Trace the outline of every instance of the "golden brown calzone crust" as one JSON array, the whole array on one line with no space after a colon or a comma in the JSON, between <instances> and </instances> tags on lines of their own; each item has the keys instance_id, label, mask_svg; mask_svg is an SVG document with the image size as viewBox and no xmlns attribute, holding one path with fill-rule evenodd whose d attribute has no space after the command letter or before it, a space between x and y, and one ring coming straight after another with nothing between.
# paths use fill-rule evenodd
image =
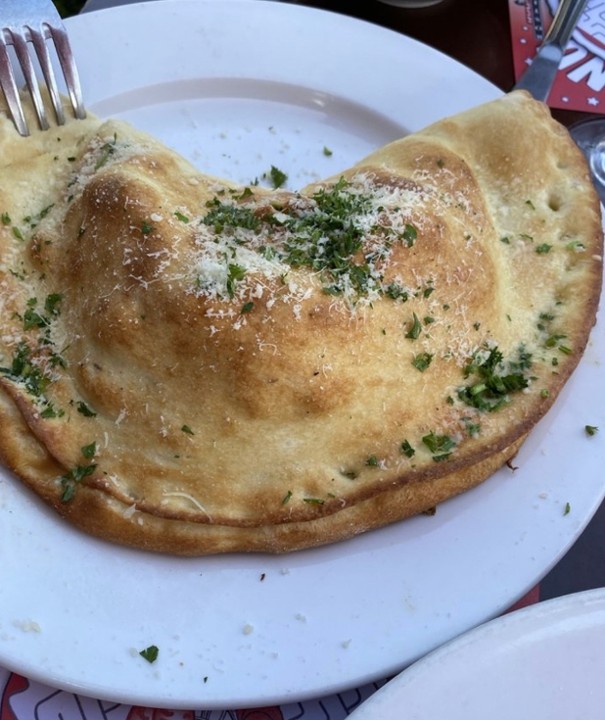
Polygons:
<instances>
[{"instance_id":1,"label":"golden brown calzone crust","mask_svg":"<svg viewBox=\"0 0 605 720\"><path fill-rule=\"evenodd\" d=\"M384 147L345 172L297 193L238 186L201 174L156 141L121 122L80 121L23 140L6 122L0 128L0 212L1 352L0 452L7 465L61 514L86 531L120 543L180 554L257 550L279 552L332 542L428 509L484 480L508 459L550 406L580 359L594 321L601 287L602 243L599 204L580 151L543 105L515 92Z\"/></svg>"}]
</instances>

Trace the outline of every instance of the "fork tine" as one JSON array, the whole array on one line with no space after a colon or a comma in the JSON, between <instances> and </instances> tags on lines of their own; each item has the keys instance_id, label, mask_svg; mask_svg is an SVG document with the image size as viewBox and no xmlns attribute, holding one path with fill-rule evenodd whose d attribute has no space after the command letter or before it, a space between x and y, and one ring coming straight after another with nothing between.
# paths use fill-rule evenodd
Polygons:
<instances>
[{"instance_id":1,"label":"fork tine","mask_svg":"<svg viewBox=\"0 0 605 720\"><path fill-rule=\"evenodd\" d=\"M21 136L25 136L30 135L18 91L11 61L5 41L2 33L0 33L0 86L4 94L10 114L17 130Z\"/></svg>"},{"instance_id":2,"label":"fork tine","mask_svg":"<svg viewBox=\"0 0 605 720\"><path fill-rule=\"evenodd\" d=\"M35 70L27 45L26 39L19 33L12 29L11 35L15 52L26 82L38 120L41 130L49 129L49 125Z\"/></svg>"},{"instance_id":3,"label":"fork tine","mask_svg":"<svg viewBox=\"0 0 605 720\"><path fill-rule=\"evenodd\" d=\"M52 103L58 124L64 124L65 120L64 112L59 90L57 84L47 43L45 38L41 32L33 30L30 26L29 30L30 38L36 53Z\"/></svg>"},{"instance_id":4,"label":"fork tine","mask_svg":"<svg viewBox=\"0 0 605 720\"><path fill-rule=\"evenodd\" d=\"M64 93L59 88L57 80L61 75L76 119L84 119L86 115L78 73L66 28L52 0L0 0L3 15L0 19L0 88L4 94L10 115L20 135L29 135L28 118L22 105L23 93L16 85L23 78L41 130L49 129L50 110L47 106L51 104L58 126L65 123ZM49 46L52 41L54 54ZM9 54L10 44L13 48Z\"/></svg>"},{"instance_id":5,"label":"fork tine","mask_svg":"<svg viewBox=\"0 0 605 720\"><path fill-rule=\"evenodd\" d=\"M59 27L48 25L50 35L53 40L61 68L66 81L66 85L75 116L79 119L84 119L86 115L81 87L77 68L70 44L67 32L63 26Z\"/></svg>"}]
</instances>

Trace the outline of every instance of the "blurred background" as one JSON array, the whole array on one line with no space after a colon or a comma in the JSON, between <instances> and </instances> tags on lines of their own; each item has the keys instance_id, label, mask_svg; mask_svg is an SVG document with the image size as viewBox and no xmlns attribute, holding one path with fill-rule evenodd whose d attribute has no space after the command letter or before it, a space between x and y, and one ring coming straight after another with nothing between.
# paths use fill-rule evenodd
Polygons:
<instances>
[{"instance_id":1,"label":"blurred background","mask_svg":"<svg viewBox=\"0 0 605 720\"><path fill-rule=\"evenodd\" d=\"M59 12L64 18L70 15L77 14L81 9L84 4L85 0L53 0L53 1Z\"/></svg>"}]
</instances>

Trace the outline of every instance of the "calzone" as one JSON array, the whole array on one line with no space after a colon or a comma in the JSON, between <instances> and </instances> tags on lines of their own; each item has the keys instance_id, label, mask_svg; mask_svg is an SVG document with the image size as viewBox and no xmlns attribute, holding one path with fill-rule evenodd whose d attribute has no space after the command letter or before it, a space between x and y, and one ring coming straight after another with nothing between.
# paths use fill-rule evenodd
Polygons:
<instances>
[{"instance_id":1,"label":"calzone","mask_svg":"<svg viewBox=\"0 0 605 720\"><path fill-rule=\"evenodd\" d=\"M584 159L565 129L553 120L545 106L516 91L384 146L343 172L298 191L239 185L202 173L158 141L123 122L92 117L22 139L4 116L0 121L0 454L6 466L66 520L104 540L160 552L190 555L240 551L282 552L334 542L425 511L485 480L509 459L553 403L581 357L595 319L601 285L602 247L600 208Z\"/></svg>"}]
</instances>

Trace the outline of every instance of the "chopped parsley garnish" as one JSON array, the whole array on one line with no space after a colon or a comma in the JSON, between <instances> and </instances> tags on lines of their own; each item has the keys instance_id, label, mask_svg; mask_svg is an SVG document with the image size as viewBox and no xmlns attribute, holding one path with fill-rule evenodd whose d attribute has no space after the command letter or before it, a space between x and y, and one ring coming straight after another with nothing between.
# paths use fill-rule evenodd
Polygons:
<instances>
[{"instance_id":1,"label":"chopped parsley garnish","mask_svg":"<svg viewBox=\"0 0 605 720\"><path fill-rule=\"evenodd\" d=\"M529 370L532 365L532 354L526 350L524 344L520 344L517 351L517 360L509 360L509 369L518 372L523 372Z\"/></svg>"},{"instance_id":2,"label":"chopped parsley garnish","mask_svg":"<svg viewBox=\"0 0 605 720\"><path fill-rule=\"evenodd\" d=\"M72 468L64 475L60 479L63 490L61 497L61 501L65 503L71 501L75 495L77 485L94 472L97 466L96 464L82 465L79 464Z\"/></svg>"},{"instance_id":3,"label":"chopped parsley garnish","mask_svg":"<svg viewBox=\"0 0 605 720\"><path fill-rule=\"evenodd\" d=\"M217 197L210 201L206 205L209 209L209 211L202 220L205 225L212 226L215 233L220 234L231 231L235 228L240 228L248 230L258 231L261 226L261 220L250 208L221 202Z\"/></svg>"},{"instance_id":4,"label":"chopped parsley garnish","mask_svg":"<svg viewBox=\"0 0 605 720\"><path fill-rule=\"evenodd\" d=\"M414 244L418 235L417 229L410 223L405 224L402 231L379 221L384 208L375 206L373 194L361 191L344 178L340 178L335 184L318 189L311 197L298 196L290 200L275 200L273 204L264 199L261 204L247 205L244 198L253 195L250 189L223 201L217 197L205 204L209 212L200 221L221 237L221 241L229 246L225 256L235 266L244 265L238 259L238 246L248 246L266 260L284 263L293 268L307 267L321 277L324 293L335 296L358 297L374 293L403 301L408 300L408 290L395 281L385 282L382 267L387 261L394 243L404 243L408 248ZM232 299L233 283L229 277L227 292ZM368 227L368 220L373 212L378 220ZM269 234L271 243L263 244L264 234Z\"/></svg>"},{"instance_id":5,"label":"chopped parsley garnish","mask_svg":"<svg viewBox=\"0 0 605 720\"><path fill-rule=\"evenodd\" d=\"M261 256L267 260L271 260L275 259L277 253L274 247L268 246L264 246L259 247L259 252Z\"/></svg>"},{"instance_id":6,"label":"chopped parsley garnish","mask_svg":"<svg viewBox=\"0 0 605 720\"><path fill-rule=\"evenodd\" d=\"M59 316L59 310L58 305L63 298L61 294L57 293L53 293L48 295L45 301L45 309L48 314L54 317Z\"/></svg>"},{"instance_id":7,"label":"chopped parsley garnish","mask_svg":"<svg viewBox=\"0 0 605 720\"><path fill-rule=\"evenodd\" d=\"M402 236L403 239L406 243L407 247L412 247L417 239L417 232L416 227L408 223L406 223Z\"/></svg>"},{"instance_id":8,"label":"chopped parsley garnish","mask_svg":"<svg viewBox=\"0 0 605 720\"><path fill-rule=\"evenodd\" d=\"M549 324L555 319L555 315L551 313L543 312L539 314L539 321L537 324L537 328L542 332L546 332Z\"/></svg>"},{"instance_id":9,"label":"chopped parsley garnish","mask_svg":"<svg viewBox=\"0 0 605 720\"><path fill-rule=\"evenodd\" d=\"M3 212L0 217L0 221L1 221L3 225L7 226L11 224L11 219L10 215L6 212Z\"/></svg>"},{"instance_id":10,"label":"chopped parsley garnish","mask_svg":"<svg viewBox=\"0 0 605 720\"><path fill-rule=\"evenodd\" d=\"M476 351L464 370L465 377L473 377L476 382L458 389L458 397L466 404L479 410L491 412L498 410L509 401L509 394L525 389L530 384L524 373L531 367L531 354L525 351L524 347L519 348L517 360L504 363L502 353L495 347L487 351L483 350Z\"/></svg>"},{"instance_id":11,"label":"chopped parsley garnish","mask_svg":"<svg viewBox=\"0 0 605 720\"><path fill-rule=\"evenodd\" d=\"M150 223L146 221L143 221L141 225L141 231L143 235L148 235L152 233L154 229L154 226Z\"/></svg>"},{"instance_id":12,"label":"chopped parsley garnish","mask_svg":"<svg viewBox=\"0 0 605 720\"><path fill-rule=\"evenodd\" d=\"M254 302L250 301L247 301L242 307L240 311L241 314L245 314L249 313L253 310L254 306Z\"/></svg>"},{"instance_id":13,"label":"chopped parsley garnish","mask_svg":"<svg viewBox=\"0 0 605 720\"><path fill-rule=\"evenodd\" d=\"M98 159L95 165L95 170L97 170L104 166L109 160L110 157L114 154L116 150L117 138L117 134L114 134L112 141L104 143L101 147Z\"/></svg>"},{"instance_id":14,"label":"chopped parsley garnish","mask_svg":"<svg viewBox=\"0 0 605 720\"><path fill-rule=\"evenodd\" d=\"M327 288L331 294L339 294L350 284L358 293L364 293L373 285L368 258L355 257L362 249L364 233L354 222L354 218L366 212L370 205L370 196L354 194L346 191L350 184L342 178L331 189L322 188L313 195L314 204L309 211L297 214L286 222L286 228L292 234L285 242L285 261L293 267L307 266L315 270L326 271L333 281Z\"/></svg>"},{"instance_id":15,"label":"chopped parsley garnish","mask_svg":"<svg viewBox=\"0 0 605 720\"><path fill-rule=\"evenodd\" d=\"M228 264L227 285L227 292L230 298L233 298L235 294L235 282L243 280L244 276L245 278L246 269L237 264L231 263Z\"/></svg>"},{"instance_id":16,"label":"chopped parsley garnish","mask_svg":"<svg viewBox=\"0 0 605 720\"><path fill-rule=\"evenodd\" d=\"M366 465L372 467L377 467L379 466L379 462L378 458L374 455L372 455L368 457L366 461Z\"/></svg>"},{"instance_id":17,"label":"chopped parsley garnish","mask_svg":"<svg viewBox=\"0 0 605 720\"><path fill-rule=\"evenodd\" d=\"M291 499L293 494L292 491L289 490L285 495L282 500L282 505L287 504L290 500Z\"/></svg>"},{"instance_id":18,"label":"chopped parsley garnish","mask_svg":"<svg viewBox=\"0 0 605 720\"><path fill-rule=\"evenodd\" d=\"M405 303L409 298L409 292L402 286L393 282L388 284L384 290L384 294L390 298L394 300L399 300Z\"/></svg>"},{"instance_id":19,"label":"chopped parsley garnish","mask_svg":"<svg viewBox=\"0 0 605 720\"><path fill-rule=\"evenodd\" d=\"M86 417L96 417L97 413L90 409L88 405L82 401L78 401L76 408L79 413Z\"/></svg>"},{"instance_id":20,"label":"chopped parsley garnish","mask_svg":"<svg viewBox=\"0 0 605 720\"><path fill-rule=\"evenodd\" d=\"M54 206L54 203L45 207L38 213L36 215L23 217L23 221L33 230L39 223L43 219L47 216L50 211Z\"/></svg>"},{"instance_id":21,"label":"chopped parsley garnish","mask_svg":"<svg viewBox=\"0 0 605 720\"><path fill-rule=\"evenodd\" d=\"M319 498L311 497L306 497L308 498L303 498L303 501L308 504L323 505L325 501L323 499Z\"/></svg>"},{"instance_id":22,"label":"chopped parsley garnish","mask_svg":"<svg viewBox=\"0 0 605 720\"><path fill-rule=\"evenodd\" d=\"M194 435L194 433L190 426L186 424L184 424L183 426L182 424L181 431L183 432L190 435Z\"/></svg>"},{"instance_id":23,"label":"chopped parsley garnish","mask_svg":"<svg viewBox=\"0 0 605 720\"><path fill-rule=\"evenodd\" d=\"M412 361L412 365L421 372L423 372L429 367L431 363L434 355L427 352L423 352L415 355Z\"/></svg>"},{"instance_id":24,"label":"chopped parsley garnish","mask_svg":"<svg viewBox=\"0 0 605 720\"><path fill-rule=\"evenodd\" d=\"M47 296L44 307L47 315L42 314L36 309L38 302L36 297L29 298L26 304L26 310L23 316L23 326L24 330L29 330L37 328L45 328L49 326L51 318L59 316L59 304L62 299L62 294L55 293Z\"/></svg>"},{"instance_id":25,"label":"chopped parsley garnish","mask_svg":"<svg viewBox=\"0 0 605 720\"><path fill-rule=\"evenodd\" d=\"M472 437L477 437L480 433L481 427L479 423L474 423L468 422L466 425L466 429L469 436Z\"/></svg>"},{"instance_id":26,"label":"chopped parsley garnish","mask_svg":"<svg viewBox=\"0 0 605 720\"><path fill-rule=\"evenodd\" d=\"M96 441L95 441L81 448L81 452L83 456L87 459L92 459L95 455L97 450Z\"/></svg>"},{"instance_id":27,"label":"chopped parsley garnish","mask_svg":"<svg viewBox=\"0 0 605 720\"><path fill-rule=\"evenodd\" d=\"M269 172L269 178L274 189L277 189L283 186L287 182L288 175L276 167L272 165Z\"/></svg>"},{"instance_id":28,"label":"chopped parsley garnish","mask_svg":"<svg viewBox=\"0 0 605 720\"><path fill-rule=\"evenodd\" d=\"M63 490L61 496L61 501L65 503L71 501L75 495L77 485L94 472L97 466L96 464L92 463L87 465L78 464L72 468L64 475L60 477L61 486ZM81 454L87 460L91 460L96 455L97 451L96 440L91 443L81 447Z\"/></svg>"},{"instance_id":29,"label":"chopped parsley garnish","mask_svg":"<svg viewBox=\"0 0 605 720\"><path fill-rule=\"evenodd\" d=\"M537 254L545 254L549 253L553 246L546 243L542 244L538 245L535 250Z\"/></svg>"},{"instance_id":30,"label":"chopped parsley garnish","mask_svg":"<svg viewBox=\"0 0 605 720\"><path fill-rule=\"evenodd\" d=\"M10 367L0 367L0 372L14 381L21 382L29 393L35 397L41 397L50 382L50 378L46 376L40 368L33 361L31 348L23 342L18 345Z\"/></svg>"},{"instance_id":31,"label":"chopped parsley garnish","mask_svg":"<svg viewBox=\"0 0 605 720\"><path fill-rule=\"evenodd\" d=\"M407 457L412 458L415 454L415 450L412 446L407 439L401 443L400 448L401 453Z\"/></svg>"},{"instance_id":32,"label":"chopped parsley garnish","mask_svg":"<svg viewBox=\"0 0 605 720\"><path fill-rule=\"evenodd\" d=\"M140 651L139 654L142 657L149 663L153 663L157 660L159 653L159 648L155 645L151 645L146 648Z\"/></svg>"},{"instance_id":33,"label":"chopped parsley garnish","mask_svg":"<svg viewBox=\"0 0 605 720\"><path fill-rule=\"evenodd\" d=\"M571 506L569 502L566 502L563 513L564 515L568 515L571 511Z\"/></svg>"},{"instance_id":34,"label":"chopped parsley garnish","mask_svg":"<svg viewBox=\"0 0 605 720\"><path fill-rule=\"evenodd\" d=\"M31 298L27 303L27 308L23 316L23 329L28 330L46 327L48 324L48 319L41 315L34 309L37 304L36 298Z\"/></svg>"},{"instance_id":35,"label":"chopped parsley garnish","mask_svg":"<svg viewBox=\"0 0 605 720\"><path fill-rule=\"evenodd\" d=\"M588 436L592 436L596 435L598 431L598 426L586 425L585 427L585 431Z\"/></svg>"},{"instance_id":36,"label":"chopped parsley garnish","mask_svg":"<svg viewBox=\"0 0 605 720\"><path fill-rule=\"evenodd\" d=\"M416 340L420 335L422 330L422 326L416 314L413 312L413 318L408 331L405 336L407 338Z\"/></svg>"},{"instance_id":37,"label":"chopped parsley garnish","mask_svg":"<svg viewBox=\"0 0 605 720\"><path fill-rule=\"evenodd\" d=\"M323 152L324 156L329 157L333 155L333 151L329 148L325 146L323 148Z\"/></svg>"},{"instance_id":38,"label":"chopped parsley garnish","mask_svg":"<svg viewBox=\"0 0 605 720\"><path fill-rule=\"evenodd\" d=\"M44 407L40 411L40 416L45 419L60 417L64 415L64 411L56 408L44 395L45 391L52 380L50 369L58 367L66 367L66 363L62 357L52 350L53 343L50 336L50 330L51 320L59 314L59 303L62 297L59 293L47 295L44 307L45 312L41 312L38 308L38 300L34 297L28 299L26 303L26 310L21 318L24 331L37 330L43 330L38 336L38 348L36 352L28 343L22 342L17 346L10 367L0 367L0 373L16 382L22 383L26 391L40 402Z\"/></svg>"},{"instance_id":39,"label":"chopped parsley garnish","mask_svg":"<svg viewBox=\"0 0 605 720\"><path fill-rule=\"evenodd\" d=\"M577 252L581 252L585 250L585 246L582 242L578 241L571 241L566 245L566 249L572 250Z\"/></svg>"},{"instance_id":40,"label":"chopped parsley garnish","mask_svg":"<svg viewBox=\"0 0 605 720\"><path fill-rule=\"evenodd\" d=\"M447 459L451 454L452 450L456 447L456 443L450 436L437 434L431 432L423 437L422 441L432 454L435 461L439 461Z\"/></svg>"},{"instance_id":41,"label":"chopped parsley garnish","mask_svg":"<svg viewBox=\"0 0 605 720\"><path fill-rule=\"evenodd\" d=\"M180 221L184 223L189 223L190 220L189 217L178 211L177 210L174 214L176 218Z\"/></svg>"},{"instance_id":42,"label":"chopped parsley garnish","mask_svg":"<svg viewBox=\"0 0 605 720\"><path fill-rule=\"evenodd\" d=\"M555 334L549 336L544 343L545 347L550 348L556 347L560 340L565 339L566 335L559 334Z\"/></svg>"},{"instance_id":43,"label":"chopped parsley garnish","mask_svg":"<svg viewBox=\"0 0 605 720\"><path fill-rule=\"evenodd\" d=\"M55 406L50 402L46 400L46 405L44 409L40 412L40 416L45 419L50 419L54 418L61 417L65 414L64 410L55 408Z\"/></svg>"}]
</instances>

